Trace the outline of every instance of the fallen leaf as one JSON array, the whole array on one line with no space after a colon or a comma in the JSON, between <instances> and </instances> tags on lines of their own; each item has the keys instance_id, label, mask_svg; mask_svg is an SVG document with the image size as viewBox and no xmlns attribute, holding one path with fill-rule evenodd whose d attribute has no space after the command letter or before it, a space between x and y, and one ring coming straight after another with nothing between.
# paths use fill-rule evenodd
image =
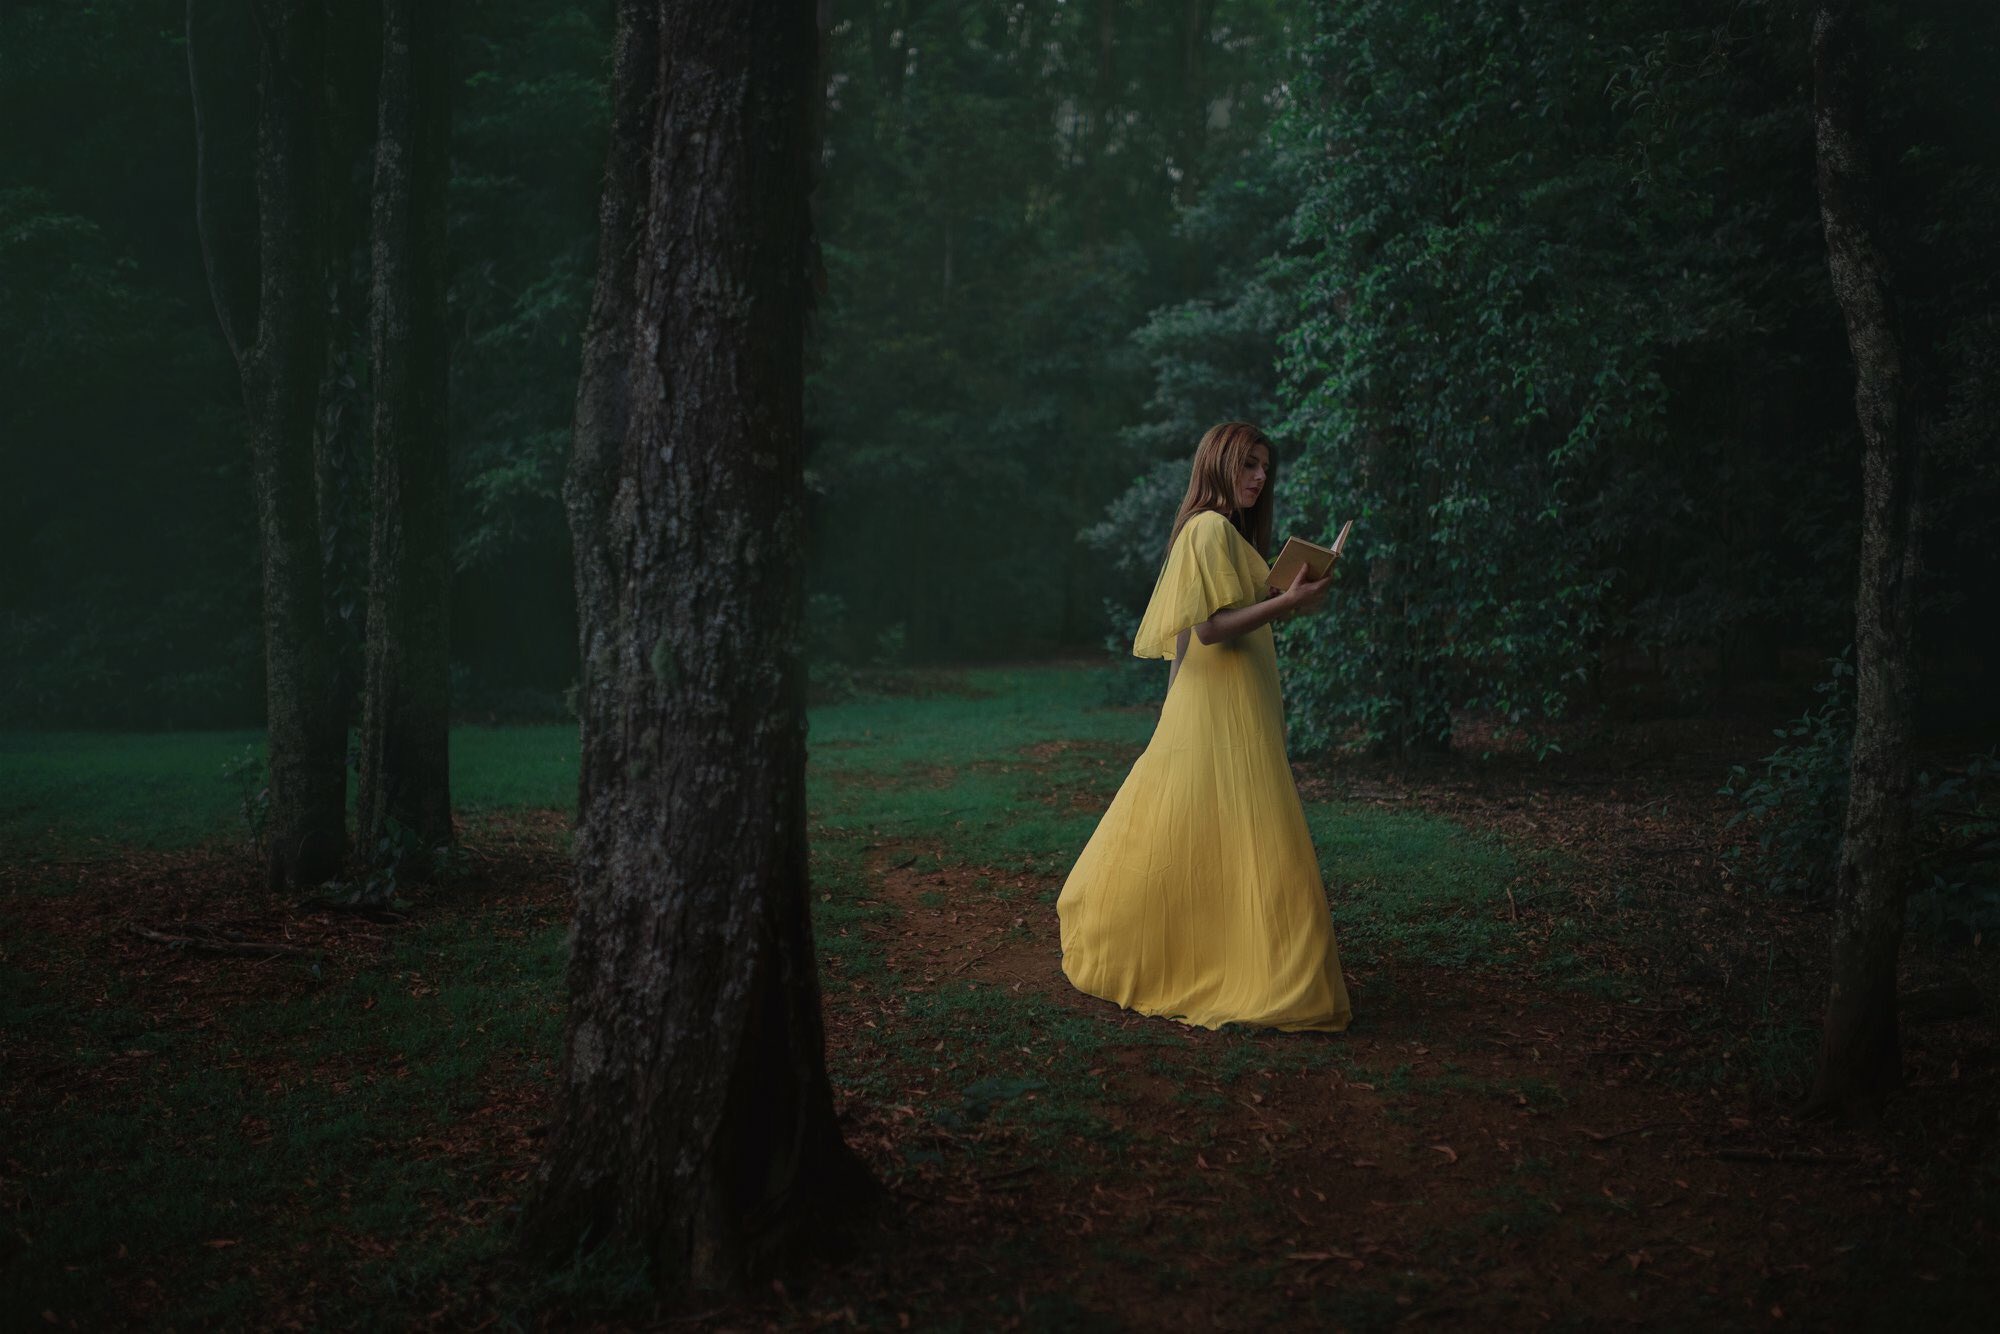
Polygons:
<instances>
[{"instance_id":1,"label":"fallen leaf","mask_svg":"<svg viewBox=\"0 0 2000 1334\"><path fill-rule=\"evenodd\" d=\"M1444 1144L1435 1144L1430 1146L1431 1149L1444 1155L1449 1163L1456 1163L1460 1157L1451 1146Z\"/></svg>"}]
</instances>

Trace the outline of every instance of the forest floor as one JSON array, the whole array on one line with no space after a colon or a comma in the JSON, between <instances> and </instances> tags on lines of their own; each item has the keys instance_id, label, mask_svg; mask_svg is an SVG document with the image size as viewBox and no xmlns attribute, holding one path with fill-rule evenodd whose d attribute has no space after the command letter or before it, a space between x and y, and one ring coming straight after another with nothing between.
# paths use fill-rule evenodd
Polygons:
<instances>
[{"instance_id":1,"label":"forest floor","mask_svg":"<svg viewBox=\"0 0 2000 1334\"><path fill-rule=\"evenodd\" d=\"M1629 724L1541 765L1504 755L1401 773L1359 763L1298 771L1357 1014L1344 1035L1211 1032L1131 1015L1075 992L1061 976L1052 902L1065 870L1152 728L1150 711L1102 707L1096 672L976 672L961 691L818 708L812 727L813 860L830 1067L846 1137L886 1187L886 1207L848 1238L848 1255L750 1301L662 1308L631 1267L599 1253L553 1275L516 1269L505 1241L549 1121L560 1038L568 828L558 797L468 815L463 866L383 922L271 902L244 852L217 838L179 847L114 829L71 838L6 787L16 848L0 872L0 1327L171 1325L983 1329L1666 1327L1986 1328L2000 1290L1999 972L1983 943L1914 939L1907 953L1906 1087L1867 1130L1796 1121L1823 995L1827 918L1742 885L1719 776L1768 749L1768 730L1703 723ZM134 932L273 942L308 953L262 958L167 944ZM17 827L48 831L26 853Z\"/></svg>"}]
</instances>

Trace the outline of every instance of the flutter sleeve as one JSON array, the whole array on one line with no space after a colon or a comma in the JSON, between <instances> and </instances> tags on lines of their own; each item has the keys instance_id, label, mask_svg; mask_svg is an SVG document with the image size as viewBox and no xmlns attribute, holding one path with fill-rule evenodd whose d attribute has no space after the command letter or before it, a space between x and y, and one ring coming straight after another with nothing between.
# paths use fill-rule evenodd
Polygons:
<instances>
[{"instance_id":1,"label":"flutter sleeve","mask_svg":"<svg viewBox=\"0 0 2000 1334\"><path fill-rule=\"evenodd\" d=\"M1136 633L1132 653L1139 658L1172 658L1178 633L1208 619L1219 609L1250 601L1254 597L1231 555L1229 521L1218 514L1199 514L1188 519L1176 537Z\"/></svg>"}]
</instances>

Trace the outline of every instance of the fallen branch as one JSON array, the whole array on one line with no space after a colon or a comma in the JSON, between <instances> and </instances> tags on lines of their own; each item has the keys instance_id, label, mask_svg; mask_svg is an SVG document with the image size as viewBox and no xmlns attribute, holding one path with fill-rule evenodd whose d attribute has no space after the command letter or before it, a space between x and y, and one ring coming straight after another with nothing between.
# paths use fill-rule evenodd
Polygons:
<instances>
[{"instance_id":1,"label":"fallen branch","mask_svg":"<svg viewBox=\"0 0 2000 1334\"><path fill-rule=\"evenodd\" d=\"M999 952L1007 946L1009 942L1003 938L999 943L977 955L966 958L948 971L953 975L957 975L975 963L979 962Z\"/></svg>"},{"instance_id":2,"label":"fallen branch","mask_svg":"<svg viewBox=\"0 0 2000 1334\"><path fill-rule=\"evenodd\" d=\"M1039 1164L1030 1163L1011 1168L978 1176L974 1179L982 1184L990 1183L1020 1176L1037 1170Z\"/></svg>"},{"instance_id":3,"label":"fallen branch","mask_svg":"<svg viewBox=\"0 0 2000 1334\"><path fill-rule=\"evenodd\" d=\"M173 936L142 927L135 923L126 923L126 931L144 939L176 948L191 949L220 954L264 958L284 956L319 958L325 952L270 942L247 941L231 933L214 936Z\"/></svg>"},{"instance_id":4,"label":"fallen branch","mask_svg":"<svg viewBox=\"0 0 2000 1334\"><path fill-rule=\"evenodd\" d=\"M1670 1120L1643 1124L1611 1132L1598 1132L1587 1128L1579 1127L1579 1132L1596 1142L1603 1142L1651 1130L1670 1128L1683 1128L1695 1125L1693 1121L1682 1120L1676 1121Z\"/></svg>"},{"instance_id":5,"label":"fallen branch","mask_svg":"<svg viewBox=\"0 0 2000 1334\"><path fill-rule=\"evenodd\" d=\"M1830 1155L1794 1150L1774 1151L1734 1148L1722 1148L1715 1151L1713 1156L1720 1160L1764 1164L1840 1165L1857 1163L1865 1160L1858 1154Z\"/></svg>"},{"instance_id":6,"label":"fallen branch","mask_svg":"<svg viewBox=\"0 0 2000 1334\"><path fill-rule=\"evenodd\" d=\"M378 903L361 900L346 900L317 896L299 901L297 906L301 911L335 913L359 916L377 924L392 925L406 921L408 915Z\"/></svg>"}]
</instances>

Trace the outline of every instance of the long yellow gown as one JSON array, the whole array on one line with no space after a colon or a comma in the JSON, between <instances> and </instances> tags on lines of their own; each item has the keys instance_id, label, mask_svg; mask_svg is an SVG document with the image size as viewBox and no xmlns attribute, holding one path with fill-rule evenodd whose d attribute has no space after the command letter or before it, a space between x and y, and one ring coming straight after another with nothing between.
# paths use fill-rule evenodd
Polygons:
<instances>
[{"instance_id":1,"label":"long yellow gown","mask_svg":"<svg viewBox=\"0 0 2000 1334\"><path fill-rule=\"evenodd\" d=\"M1272 629L1267 624L1234 639L1204 646L1192 633L1153 734L1072 869L1057 900L1064 973L1077 989L1144 1014L1164 1016L1212 1029L1231 1023L1291 1030L1343 1030L1352 1017L1319 868L1286 754ZM1178 534L1134 640L1135 656L1172 658L1178 634L1222 609L1248 605L1262 598L1270 569L1249 541L1219 512L1192 515Z\"/></svg>"}]
</instances>

